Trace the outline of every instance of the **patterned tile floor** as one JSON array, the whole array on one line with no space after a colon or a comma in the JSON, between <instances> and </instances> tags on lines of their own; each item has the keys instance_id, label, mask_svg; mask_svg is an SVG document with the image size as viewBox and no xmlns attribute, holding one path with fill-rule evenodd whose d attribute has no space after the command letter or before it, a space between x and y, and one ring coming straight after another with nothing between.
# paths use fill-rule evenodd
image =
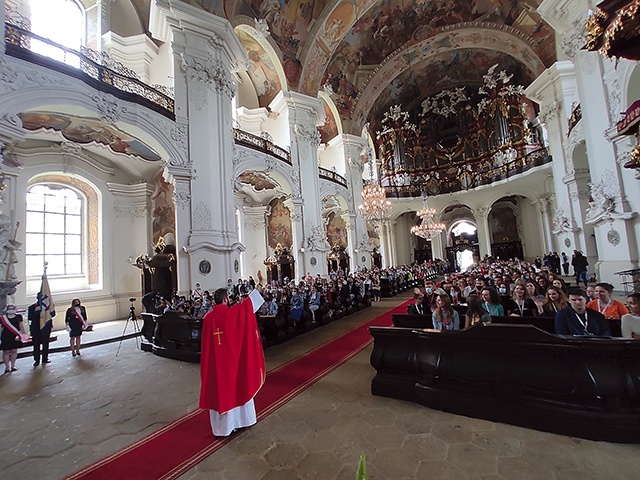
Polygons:
<instances>
[{"instance_id":1,"label":"patterned tile floor","mask_svg":"<svg viewBox=\"0 0 640 480\"><path fill-rule=\"evenodd\" d=\"M634 480L640 479L640 445L621 445L588 441L448 414L407 402L371 396L370 382L374 372L369 363L370 347L253 427L239 434L235 439L182 476L180 480L295 479L354 479L360 453L366 454L368 479L573 480L609 479ZM53 353L49 366L33 368L30 357L18 360L18 371L0 378L0 479L58 479L137 440L196 407L199 388L198 365L169 360L137 350L134 340L125 340L116 358L118 342L84 349L81 357L73 358L69 352ZM373 307L266 351L268 368L274 368L398 303L402 297L377 302ZM115 322L85 334L88 339L122 334L123 322ZM67 343L64 332L58 342Z\"/></svg>"}]
</instances>

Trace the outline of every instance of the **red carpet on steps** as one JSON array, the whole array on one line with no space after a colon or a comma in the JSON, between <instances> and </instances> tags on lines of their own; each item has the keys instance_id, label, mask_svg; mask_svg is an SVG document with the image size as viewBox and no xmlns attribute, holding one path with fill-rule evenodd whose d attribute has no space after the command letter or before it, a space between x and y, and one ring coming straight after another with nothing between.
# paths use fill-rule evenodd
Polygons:
<instances>
[{"instance_id":1,"label":"red carpet on steps","mask_svg":"<svg viewBox=\"0 0 640 480\"><path fill-rule=\"evenodd\" d=\"M68 476L64 480L130 480L175 479L234 438L216 439L211 432L208 411L197 409L123 449ZM368 326L391 326L391 313L404 313L407 301L381 315L325 343L305 354L269 372L265 383L255 399L258 421L263 419L294 397L356 355L372 342Z\"/></svg>"}]
</instances>

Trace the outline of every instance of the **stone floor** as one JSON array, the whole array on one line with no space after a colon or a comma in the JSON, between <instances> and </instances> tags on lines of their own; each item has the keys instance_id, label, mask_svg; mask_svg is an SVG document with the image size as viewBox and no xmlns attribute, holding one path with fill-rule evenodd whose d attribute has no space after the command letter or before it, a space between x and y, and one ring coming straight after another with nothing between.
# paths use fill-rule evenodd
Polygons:
<instances>
[{"instance_id":1,"label":"stone floor","mask_svg":"<svg viewBox=\"0 0 640 480\"><path fill-rule=\"evenodd\" d=\"M492 479L588 480L597 479L636 480L640 478L640 445L620 445L582 440L448 414L401 401L371 396L370 382L374 372L369 363L370 347L253 427L245 431L182 476L180 480L221 479L354 479L360 454L366 454L368 479ZM81 357L73 358L69 352L54 353L48 366L33 368L31 358L19 359L17 372L0 377L0 478L4 480L60 478L131 443L197 407L199 385L198 365L164 359L137 349L134 340L125 340L117 357L118 342L84 349ZM371 308L266 351L268 369L272 369L400 302L404 298L385 299ZM105 325L86 335L86 341L103 336L120 336L123 323ZM58 342L67 343L64 332Z\"/></svg>"}]
</instances>

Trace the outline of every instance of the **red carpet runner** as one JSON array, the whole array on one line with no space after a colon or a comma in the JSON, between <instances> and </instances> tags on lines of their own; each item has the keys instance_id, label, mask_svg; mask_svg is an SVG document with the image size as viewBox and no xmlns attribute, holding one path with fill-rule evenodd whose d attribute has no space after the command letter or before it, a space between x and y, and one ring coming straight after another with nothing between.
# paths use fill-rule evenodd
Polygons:
<instances>
[{"instance_id":1,"label":"red carpet runner","mask_svg":"<svg viewBox=\"0 0 640 480\"><path fill-rule=\"evenodd\" d=\"M64 480L119 480L148 480L155 479L168 480L177 478L209 455L229 442L232 438L215 439L211 433L208 411L197 409L125 448L70 475ZM263 419L297 395L356 355L373 341L367 327L391 325L391 314L405 312L407 301L377 317L331 340L300 357L269 372L265 383L255 399L258 421Z\"/></svg>"}]
</instances>

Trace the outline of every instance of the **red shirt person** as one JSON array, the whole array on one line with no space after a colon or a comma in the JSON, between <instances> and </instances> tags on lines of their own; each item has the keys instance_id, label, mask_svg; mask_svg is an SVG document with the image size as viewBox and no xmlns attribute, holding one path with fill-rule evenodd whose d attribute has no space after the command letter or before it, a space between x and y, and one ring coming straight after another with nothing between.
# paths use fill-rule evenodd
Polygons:
<instances>
[{"instance_id":1,"label":"red shirt person","mask_svg":"<svg viewBox=\"0 0 640 480\"><path fill-rule=\"evenodd\" d=\"M227 436L237 429L256 424L256 414L253 399L263 384L266 376L266 368L259 329L254 313L263 301L261 296L256 290L247 298L235 305L230 305L226 289L222 288L215 291L214 295L215 307L204 316L201 349L201 388L199 406L204 409L209 409L212 429L216 437Z\"/></svg>"}]
</instances>

